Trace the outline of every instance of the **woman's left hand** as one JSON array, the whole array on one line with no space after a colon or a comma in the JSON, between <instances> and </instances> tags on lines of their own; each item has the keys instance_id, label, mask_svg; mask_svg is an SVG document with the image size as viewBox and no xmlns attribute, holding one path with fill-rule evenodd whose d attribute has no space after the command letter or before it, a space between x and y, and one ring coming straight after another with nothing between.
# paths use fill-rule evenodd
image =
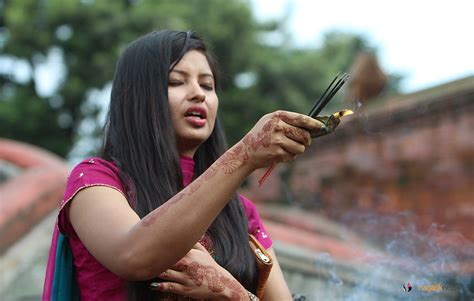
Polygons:
<instances>
[{"instance_id":1,"label":"woman's left hand","mask_svg":"<svg viewBox=\"0 0 474 301\"><path fill-rule=\"evenodd\" d=\"M194 247L180 260L171 268L162 273L159 277L165 281L161 282L152 283L152 289L162 292L167 292L197 299L215 299L224 300L228 299L237 300L246 300L247 293L244 287L226 270L217 263L200 243L196 243Z\"/></svg>"}]
</instances>

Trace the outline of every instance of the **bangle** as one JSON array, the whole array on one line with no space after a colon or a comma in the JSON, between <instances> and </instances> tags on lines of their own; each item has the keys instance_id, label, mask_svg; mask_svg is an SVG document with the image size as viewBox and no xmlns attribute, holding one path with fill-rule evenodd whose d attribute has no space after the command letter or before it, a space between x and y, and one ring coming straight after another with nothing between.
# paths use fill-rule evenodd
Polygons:
<instances>
[{"instance_id":1,"label":"bangle","mask_svg":"<svg viewBox=\"0 0 474 301\"><path fill-rule=\"evenodd\" d=\"M247 292L248 296L250 301L259 301L260 299L252 293L248 291Z\"/></svg>"}]
</instances>

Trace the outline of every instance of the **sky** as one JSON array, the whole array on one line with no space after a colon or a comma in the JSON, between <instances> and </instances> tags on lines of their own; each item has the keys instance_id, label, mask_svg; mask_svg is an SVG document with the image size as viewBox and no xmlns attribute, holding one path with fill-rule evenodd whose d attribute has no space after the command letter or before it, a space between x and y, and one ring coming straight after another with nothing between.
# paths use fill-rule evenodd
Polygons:
<instances>
[{"instance_id":1,"label":"sky","mask_svg":"<svg viewBox=\"0 0 474 301\"><path fill-rule=\"evenodd\" d=\"M401 88L405 93L414 92L474 74L474 0L436 0L432 1L422 0L406 0L390 1L360 0L356 1L346 0L331 1L305 0L251 0L255 15L259 21L290 14L287 26L297 46L306 47L317 47L321 45L323 34L329 30L340 30L364 35L372 45L378 49L379 61L385 72L404 75Z\"/></svg>"},{"instance_id":2,"label":"sky","mask_svg":"<svg viewBox=\"0 0 474 301\"><path fill-rule=\"evenodd\" d=\"M396 73L404 77L401 84L402 92L408 93L424 89L474 74L474 0L407 0L389 1L361 0L355 1L347 0L329 1L311 0L250 0L256 19L263 20L289 15L287 27L297 47L320 47L323 34L333 29L364 35L371 45L378 49L379 60L383 70L387 73ZM54 76L53 80L41 81L37 88L40 95L48 95L57 88L66 72L60 61L60 49L52 49L47 56L47 63L41 68L36 68L34 77L41 78ZM27 81L32 71L25 62L0 58L0 72L7 70L15 70L14 75L19 81Z\"/></svg>"}]
</instances>

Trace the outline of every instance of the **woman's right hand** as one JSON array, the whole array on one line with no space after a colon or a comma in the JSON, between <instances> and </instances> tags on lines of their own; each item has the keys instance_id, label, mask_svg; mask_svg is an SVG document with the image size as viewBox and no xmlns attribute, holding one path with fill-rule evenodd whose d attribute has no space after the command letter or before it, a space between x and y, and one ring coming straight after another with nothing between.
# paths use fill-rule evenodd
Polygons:
<instances>
[{"instance_id":1,"label":"woman's right hand","mask_svg":"<svg viewBox=\"0 0 474 301\"><path fill-rule=\"evenodd\" d=\"M287 162L295 159L297 155L302 154L307 146L311 144L311 133L324 131L325 127L323 123L306 115L293 112L283 111L276 111L263 116L249 132L233 147L225 154L222 163L240 161L250 165L252 170L269 166L273 163L278 162Z\"/></svg>"}]
</instances>

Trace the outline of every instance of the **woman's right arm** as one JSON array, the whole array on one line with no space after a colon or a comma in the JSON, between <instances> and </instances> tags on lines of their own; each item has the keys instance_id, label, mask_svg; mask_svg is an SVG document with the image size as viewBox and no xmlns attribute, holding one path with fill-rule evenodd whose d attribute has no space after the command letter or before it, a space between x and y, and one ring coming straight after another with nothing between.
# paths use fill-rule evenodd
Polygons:
<instances>
[{"instance_id":1,"label":"woman's right arm","mask_svg":"<svg viewBox=\"0 0 474 301\"><path fill-rule=\"evenodd\" d=\"M143 280L155 277L182 258L194 245L199 240L245 178L257 168L268 166L273 162L290 161L303 152L310 143L310 135L308 131L319 131L323 124L307 116L291 112L279 111L264 116L244 138L225 153L207 170L188 186L164 204L150 213L142 219L132 210L124 196L115 190L104 186L91 187L81 190L70 204L69 211L69 218L80 239L95 258L111 271L123 278L130 280Z\"/></svg>"}]
</instances>

